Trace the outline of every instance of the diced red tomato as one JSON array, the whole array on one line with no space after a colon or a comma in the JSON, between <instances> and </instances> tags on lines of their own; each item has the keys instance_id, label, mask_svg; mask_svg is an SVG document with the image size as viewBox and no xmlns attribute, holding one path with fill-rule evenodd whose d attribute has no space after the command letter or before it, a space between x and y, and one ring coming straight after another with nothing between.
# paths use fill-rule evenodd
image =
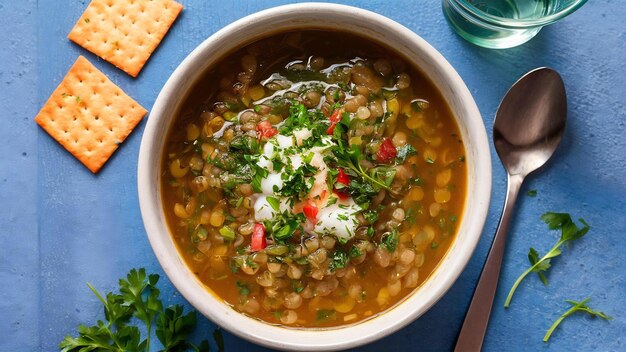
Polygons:
<instances>
[{"instance_id":1,"label":"diced red tomato","mask_svg":"<svg viewBox=\"0 0 626 352\"><path fill-rule=\"evenodd\" d=\"M260 138L270 138L277 134L278 134L277 128L276 130L269 121L265 120L260 122L259 122L257 126L257 130L260 134Z\"/></svg>"},{"instance_id":2,"label":"diced red tomato","mask_svg":"<svg viewBox=\"0 0 626 352\"><path fill-rule=\"evenodd\" d=\"M336 109L329 117L329 119L331 123L326 132L328 135L332 135L336 126L341 120L341 116L342 110L340 109Z\"/></svg>"},{"instance_id":3,"label":"diced red tomato","mask_svg":"<svg viewBox=\"0 0 626 352\"><path fill-rule=\"evenodd\" d=\"M315 204L309 203L303 206L303 212L309 221L314 222L316 222L318 213L318 208Z\"/></svg>"},{"instance_id":4,"label":"diced red tomato","mask_svg":"<svg viewBox=\"0 0 626 352\"><path fill-rule=\"evenodd\" d=\"M340 183L345 184L343 185L349 186L350 182L350 178L349 176L343 169L339 168L338 171L339 172L337 176L337 182Z\"/></svg>"},{"instance_id":5,"label":"diced red tomato","mask_svg":"<svg viewBox=\"0 0 626 352\"><path fill-rule=\"evenodd\" d=\"M331 115L329 118L330 121L336 124L337 123L341 121L341 111L340 109L336 109Z\"/></svg>"},{"instance_id":6,"label":"diced red tomato","mask_svg":"<svg viewBox=\"0 0 626 352\"><path fill-rule=\"evenodd\" d=\"M376 155L377 161L382 162L388 162L393 159L397 157L397 150L392 141L388 138L384 138L381 143Z\"/></svg>"},{"instance_id":7,"label":"diced red tomato","mask_svg":"<svg viewBox=\"0 0 626 352\"><path fill-rule=\"evenodd\" d=\"M349 186L350 182L350 178L349 176L343 169L339 168L338 171L339 172L337 176L337 183L340 183L346 186ZM348 199L349 195L345 190L341 190L335 189L335 193L339 198L343 200Z\"/></svg>"},{"instance_id":8,"label":"diced red tomato","mask_svg":"<svg viewBox=\"0 0 626 352\"><path fill-rule=\"evenodd\" d=\"M328 127L326 131L327 135L333 135L335 127L336 127L337 123L331 123L329 127Z\"/></svg>"},{"instance_id":9,"label":"diced red tomato","mask_svg":"<svg viewBox=\"0 0 626 352\"><path fill-rule=\"evenodd\" d=\"M336 190L334 190L334 193L339 199L344 200L348 199L350 195L342 191Z\"/></svg>"},{"instance_id":10,"label":"diced red tomato","mask_svg":"<svg viewBox=\"0 0 626 352\"><path fill-rule=\"evenodd\" d=\"M251 238L251 251L259 251L265 248L267 245L264 225L260 223L256 223L254 226Z\"/></svg>"}]
</instances>

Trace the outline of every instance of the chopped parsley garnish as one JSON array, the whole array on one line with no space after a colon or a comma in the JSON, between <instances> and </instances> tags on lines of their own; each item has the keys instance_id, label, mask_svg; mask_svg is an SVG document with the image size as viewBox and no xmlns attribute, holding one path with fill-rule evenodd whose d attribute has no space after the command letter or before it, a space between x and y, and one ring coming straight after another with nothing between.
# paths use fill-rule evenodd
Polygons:
<instances>
[{"instance_id":1,"label":"chopped parsley garnish","mask_svg":"<svg viewBox=\"0 0 626 352\"><path fill-rule=\"evenodd\" d=\"M335 320L336 318L336 311L334 310L320 309L317 313L317 319L318 321L331 320Z\"/></svg>"},{"instance_id":2,"label":"chopped parsley garnish","mask_svg":"<svg viewBox=\"0 0 626 352\"><path fill-rule=\"evenodd\" d=\"M351 258L355 258L359 257L363 255L363 253L357 246L353 245L350 250L350 256Z\"/></svg>"},{"instance_id":3,"label":"chopped parsley garnish","mask_svg":"<svg viewBox=\"0 0 626 352\"><path fill-rule=\"evenodd\" d=\"M398 244L399 238L398 233L396 229L393 230L393 231L385 233L382 235L380 245L384 248L389 252L392 253L396 250Z\"/></svg>"},{"instance_id":4,"label":"chopped parsley garnish","mask_svg":"<svg viewBox=\"0 0 626 352\"><path fill-rule=\"evenodd\" d=\"M416 149L410 144L409 145L408 143L403 146L397 148L396 163L398 164L402 164L408 157L417 153Z\"/></svg>"},{"instance_id":5,"label":"chopped parsley garnish","mask_svg":"<svg viewBox=\"0 0 626 352\"><path fill-rule=\"evenodd\" d=\"M273 210L278 212L280 208L280 202L277 198L268 196L266 199L268 203L272 208Z\"/></svg>"},{"instance_id":6,"label":"chopped parsley garnish","mask_svg":"<svg viewBox=\"0 0 626 352\"><path fill-rule=\"evenodd\" d=\"M365 219L368 224L372 224L377 221L379 216L377 211L373 210L368 210L363 212L363 215Z\"/></svg>"},{"instance_id":7,"label":"chopped parsley garnish","mask_svg":"<svg viewBox=\"0 0 626 352\"><path fill-rule=\"evenodd\" d=\"M347 265L349 261L349 257L347 253L341 250L338 249L333 252L329 266L329 271L333 272L338 269L345 268Z\"/></svg>"},{"instance_id":8,"label":"chopped parsley garnish","mask_svg":"<svg viewBox=\"0 0 626 352\"><path fill-rule=\"evenodd\" d=\"M292 288L294 292L299 293L301 293L304 289L306 285L305 284L302 280L292 280L291 283Z\"/></svg>"},{"instance_id":9,"label":"chopped parsley garnish","mask_svg":"<svg viewBox=\"0 0 626 352\"><path fill-rule=\"evenodd\" d=\"M303 213L294 214L287 210L286 210L281 213L277 214L270 220L265 220L264 225L267 231L279 242L283 242L290 238L296 230L303 231L301 224L307 220Z\"/></svg>"},{"instance_id":10,"label":"chopped parsley garnish","mask_svg":"<svg viewBox=\"0 0 626 352\"><path fill-rule=\"evenodd\" d=\"M235 233L234 229L229 226L223 226L219 231L220 235L226 240L231 240L231 241L235 239Z\"/></svg>"},{"instance_id":11,"label":"chopped parsley garnish","mask_svg":"<svg viewBox=\"0 0 626 352\"><path fill-rule=\"evenodd\" d=\"M245 296L249 294L250 294L251 290L250 289L246 283L241 281L237 281L236 284L237 287L240 295Z\"/></svg>"},{"instance_id":12,"label":"chopped parsley garnish","mask_svg":"<svg viewBox=\"0 0 626 352\"><path fill-rule=\"evenodd\" d=\"M344 134L347 129L347 119L345 116L340 123L334 128L333 139L336 143L331 149L337 166L343 168L345 172L354 177L360 179L357 183L358 186L364 186L368 189L377 192L382 188L391 192L390 183L395 175L395 169L384 166L379 167L375 167L366 172L359 161L366 159L358 145L349 146L344 139ZM351 193L358 190L359 188L352 187L353 180L351 183Z\"/></svg>"},{"instance_id":13,"label":"chopped parsley garnish","mask_svg":"<svg viewBox=\"0 0 626 352\"><path fill-rule=\"evenodd\" d=\"M536 189L532 189L527 192L527 194L529 197L533 197L537 196L537 191Z\"/></svg>"}]
</instances>

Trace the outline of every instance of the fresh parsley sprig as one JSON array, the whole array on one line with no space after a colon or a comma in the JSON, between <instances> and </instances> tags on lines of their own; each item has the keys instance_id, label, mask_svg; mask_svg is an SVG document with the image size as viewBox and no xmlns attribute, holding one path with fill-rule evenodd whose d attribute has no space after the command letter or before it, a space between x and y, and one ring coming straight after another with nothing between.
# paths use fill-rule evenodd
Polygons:
<instances>
[{"instance_id":1,"label":"fresh parsley sprig","mask_svg":"<svg viewBox=\"0 0 626 352\"><path fill-rule=\"evenodd\" d=\"M565 312L553 323L544 336L543 341L547 343L551 336L554 331L561 323L564 319L573 314L577 312L581 312L586 313L594 317L598 317L605 320L610 320L613 318L600 311L596 311L587 306L587 302L591 299L589 297L579 302L571 300L567 300L565 301L573 306Z\"/></svg>"},{"instance_id":2,"label":"fresh parsley sprig","mask_svg":"<svg viewBox=\"0 0 626 352\"><path fill-rule=\"evenodd\" d=\"M583 237L589 230L589 225L580 217L579 222L584 226L580 229L573 221L570 215L566 213L558 213L548 212L541 215L541 220L545 222L550 230L561 229L561 236L559 240L543 257L539 258L539 254L535 249L531 247L528 256L531 265L527 270L523 272L515 282L509 292L503 307L508 308L514 293L521 282L527 275L533 272L537 273L543 283L547 284L547 279L543 273L547 271L551 266L551 259L558 256L562 253L560 248L563 244Z\"/></svg>"},{"instance_id":3,"label":"fresh parsley sprig","mask_svg":"<svg viewBox=\"0 0 626 352\"><path fill-rule=\"evenodd\" d=\"M335 158L336 166L344 168L348 172L363 179L365 181L369 183L376 189L382 188L392 192L390 185L395 175L395 169L384 167L388 172L380 173L375 170L368 172L365 171L359 162L365 158L358 146L354 145L350 147L345 143L342 136L345 130L342 123L336 126L333 134L336 144L332 149L333 154ZM385 174L383 176L379 174Z\"/></svg>"},{"instance_id":4,"label":"fresh parsley sprig","mask_svg":"<svg viewBox=\"0 0 626 352\"><path fill-rule=\"evenodd\" d=\"M91 284L87 284L90 289L102 303L104 308L105 321L98 320L96 325L88 327L84 325L78 326L78 337L67 336L58 344L62 352L103 351L136 351L149 352L152 327L156 324L155 335L163 346L163 351L210 351L208 342L204 340L198 345L186 341L195 326L197 317L195 310L183 315L184 308L180 305L170 306L163 310L163 303L159 298L160 292L156 286L159 279L158 274L147 275L144 268L138 270L133 269L127 274L126 279L119 279L119 293L108 292L105 299ZM133 318L144 323L147 336L142 340L139 327L132 324ZM218 342L218 346L221 352L224 348Z\"/></svg>"}]
</instances>

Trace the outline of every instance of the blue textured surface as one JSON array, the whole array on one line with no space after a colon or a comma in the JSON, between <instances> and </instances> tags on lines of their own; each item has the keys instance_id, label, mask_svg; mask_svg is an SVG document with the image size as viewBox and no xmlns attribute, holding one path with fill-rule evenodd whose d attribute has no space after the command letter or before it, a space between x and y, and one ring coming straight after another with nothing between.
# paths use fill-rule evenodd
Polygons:
<instances>
[{"instance_id":1,"label":"blue textured surface","mask_svg":"<svg viewBox=\"0 0 626 352\"><path fill-rule=\"evenodd\" d=\"M548 168L530 177L521 193L537 188L538 197L521 196L512 226L500 285L485 344L485 351L626 351L626 280L625 276L626 194L626 73L626 7L621 0L592 0L574 15L541 31L537 37L519 48L497 51L472 46L455 35L444 20L438 1L413 0L376 2L344 1L391 17L425 38L453 64L472 92L490 130L498 103L508 88L522 73L539 66L549 66L559 71L565 80L569 101L569 120L563 143ZM66 36L88 1L1 0L0 5L0 107L2 123L0 130L0 286L0 351L52 351L65 334L75 332L77 324L93 322L101 316L101 308L84 283L88 280L103 291L115 288L117 279L132 267L145 267L151 272L163 274L149 246L139 214L136 185L136 159L145 121L141 123L97 177L93 175L32 122L34 116L79 54L85 55L128 93L149 110L169 74L195 46L218 29L247 14L285 2L279 1L182 1L186 9L136 80L66 40ZM500 215L505 189L505 174L493 152L494 186L489 217L477 251L466 270L445 297L423 317L394 335L360 349L364 351L400 350L446 351L452 348ZM568 212L584 218L593 226L589 235L569 248L553 263L547 288L535 277L529 277L520 287L509 310L502 309L503 299L514 280L527 264L526 254L530 245L545 253L559 235L547 232L538 217L547 210ZM610 323L577 315L565 321L547 345L540 340L552 321L566 308L565 299L580 299L591 295L591 304L616 318ZM262 349L226 333L227 351ZM163 295L170 303L186 303L163 275ZM214 325L202 318L198 335L209 337Z\"/></svg>"}]
</instances>

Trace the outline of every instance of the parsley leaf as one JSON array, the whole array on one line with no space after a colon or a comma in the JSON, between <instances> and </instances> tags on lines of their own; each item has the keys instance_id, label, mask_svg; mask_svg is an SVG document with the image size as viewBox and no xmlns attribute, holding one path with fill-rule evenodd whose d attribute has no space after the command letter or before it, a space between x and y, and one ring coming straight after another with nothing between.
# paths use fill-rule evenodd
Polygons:
<instances>
[{"instance_id":1,"label":"parsley leaf","mask_svg":"<svg viewBox=\"0 0 626 352\"><path fill-rule=\"evenodd\" d=\"M197 316L195 310L183 316L183 308L180 304L175 306L166 308L164 312L160 314L156 322L157 326L156 335L159 340L162 344L165 351L182 351L191 349L195 351L208 351L208 343L206 340L198 347L186 341L189 335L193 332L197 320Z\"/></svg>"},{"instance_id":2,"label":"parsley leaf","mask_svg":"<svg viewBox=\"0 0 626 352\"><path fill-rule=\"evenodd\" d=\"M536 189L532 189L532 190L527 191L527 195L530 197L536 197L538 192L537 191Z\"/></svg>"},{"instance_id":3,"label":"parsley leaf","mask_svg":"<svg viewBox=\"0 0 626 352\"><path fill-rule=\"evenodd\" d=\"M158 299L160 292L155 286L159 279L159 275L152 275L146 276L145 269L136 270L132 269L128 274L126 280L122 279L119 280L120 292L124 300L124 304L134 308L134 316L145 323L147 332L146 345L146 349L149 350L150 344L150 339L152 323L156 317L163 309L162 302Z\"/></svg>"},{"instance_id":4,"label":"parsley leaf","mask_svg":"<svg viewBox=\"0 0 626 352\"><path fill-rule=\"evenodd\" d=\"M333 272L338 269L345 268L347 265L349 261L349 257L347 253L343 251L338 249L333 252L329 266L329 271Z\"/></svg>"},{"instance_id":5,"label":"parsley leaf","mask_svg":"<svg viewBox=\"0 0 626 352\"><path fill-rule=\"evenodd\" d=\"M532 271L537 273L544 285L548 284L547 278L545 276L542 271L547 271L551 265L549 260L540 262L539 254L535 249L531 247L528 254L528 258L532 266L535 266L535 269Z\"/></svg>"},{"instance_id":6,"label":"parsley leaf","mask_svg":"<svg viewBox=\"0 0 626 352\"><path fill-rule=\"evenodd\" d=\"M251 290L250 289L246 283L241 281L237 281L236 284L237 287L239 291L239 294L243 296L250 294Z\"/></svg>"},{"instance_id":7,"label":"parsley leaf","mask_svg":"<svg viewBox=\"0 0 626 352\"><path fill-rule=\"evenodd\" d=\"M505 309L509 307L512 297L518 286L525 277L532 272L536 272L544 284L547 284L547 279L543 273L549 269L551 265L551 259L558 256L562 253L560 248L564 243L581 238L589 231L590 227L581 217L578 221L584 226L580 229L573 221L568 213L559 213L547 212L541 216L541 220L545 222L550 230L561 229L561 236L559 240L543 257L539 258L538 252L533 248L530 249L528 256L531 266L518 277L509 292L504 305Z\"/></svg>"},{"instance_id":8,"label":"parsley leaf","mask_svg":"<svg viewBox=\"0 0 626 352\"><path fill-rule=\"evenodd\" d=\"M398 164L402 164L408 157L417 153L416 149L410 144L409 145L408 143L403 146L397 148L396 163Z\"/></svg>"},{"instance_id":9,"label":"parsley leaf","mask_svg":"<svg viewBox=\"0 0 626 352\"><path fill-rule=\"evenodd\" d=\"M396 249L398 244L399 238L398 234L397 229L392 230L394 231L388 232L383 234L381 238L380 245L388 251L388 252L393 253Z\"/></svg>"},{"instance_id":10,"label":"parsley leaf","mask_svg":"<svg viewBox=\"0 0 626 352\"><path fill-rule=\"evenodd\" d=\"M179 305L164 308L159 296L160 292L156 287L159 275L147 275L144 268L138 270L132 269L124 279L119 280L119 293L108 292L105 299L90 283L86 284L102 304L104 308L105 321L99 320L96 325L88 327L82 324L78 328L78 337L67 335L59 344L60 352L73 352L99 350L110 351L150 351L150 340L152 333L152 325L156 324L155 334L164 347L164 351L209 351L209 346L206 340L196 346L186 340L195 327L196 321L196 315L195 311L183 314L184 308ZM132 316L144 323L146 329L140 329L147 333L146 339L142 339L139 327L130 324Z\"/></svg>"},{"instance_id":11,"label":"parsley leaf","mask_svg":"<svg viewBox=\"0 0 626 352\"><path fill-rule=\"evenodd\" d=\"M266 229L276 241L283 242L290 238L297 230L302 231L302 224L307 220L303 213L294 214L287 210L279 214L275 214L273 218L264 221L264 225Z\"/></svg>"},{"instance_id":12,"label":"parsley leaf","mask_svg":"<svg viewBox=\"0 0 626 352\"><path fill-rule=\"evenodd\" d=\"M273 210L278 212L280 208L280 202L277 198L268 196L267 198L266 196L267 203L271 206Z\"/></svg>"},{"instance_id":13,"label":"parsley leaf","mask_svg":"<svg viewBox=\"0 0 626 352\"><path fill-rule=\"evenodd\" d=\"M325 309L319 309L317 313L317 319L318 321L331 320L335 320L336 318L336 311L332 309L331 310Z\"/></svg>"},{"instance_id":14,"label":"parsley leaf","mask_svg":"<svg viewBox=\"0 0 626 352\"><path fill-rule=\"evenodd\" d=\"M351 248L350 253L350 258L355 258L359 257L363 255L363 252L355 245L354 244Z\"/></svg>"},{"instance_id":15,"label":"parsley leaf","mask_svg":"<svg viewBox=\"0 0 626 352\"><path fill-rule=\"evenodd\" d=\"M336 160L336 165L345 169L345 171L354 176L357 176L362 179L363 183L368 183L376 192L382 188L386 189L389 191L393 192L390 187L390 181L388 185L390 175L390 171L383 173L384 177L382 180L376 171L368 173L364 170L360 162L365 158L357 145L353 145L348 147L342 137L344 132L343 121L335 127L333 137L337 144L331 149ZM394 170L394 177L395 175L395 169L389 167L388 169ZM394 179L391 176L391 181Z\"/></svg>"},{"instance_id":16,"label":"parsley leaf","mask_svg":"<svg viewBox=\"0 0 626 352\"><path fill-rule=\"evenodd\" d=\"M559 326L562 321L569 316L577 312L583 312L588 314L594 317L598 317L605 320L610 320L613 318L600 311L596 311L592 309L586 305L590 298L588 297L582 301L578 302L571 300L567 300L565 301L573 306L564 313L553 323L544 336L543 342L547 342L550 338L555 329Z\"/></svg>"}]
</instances>

